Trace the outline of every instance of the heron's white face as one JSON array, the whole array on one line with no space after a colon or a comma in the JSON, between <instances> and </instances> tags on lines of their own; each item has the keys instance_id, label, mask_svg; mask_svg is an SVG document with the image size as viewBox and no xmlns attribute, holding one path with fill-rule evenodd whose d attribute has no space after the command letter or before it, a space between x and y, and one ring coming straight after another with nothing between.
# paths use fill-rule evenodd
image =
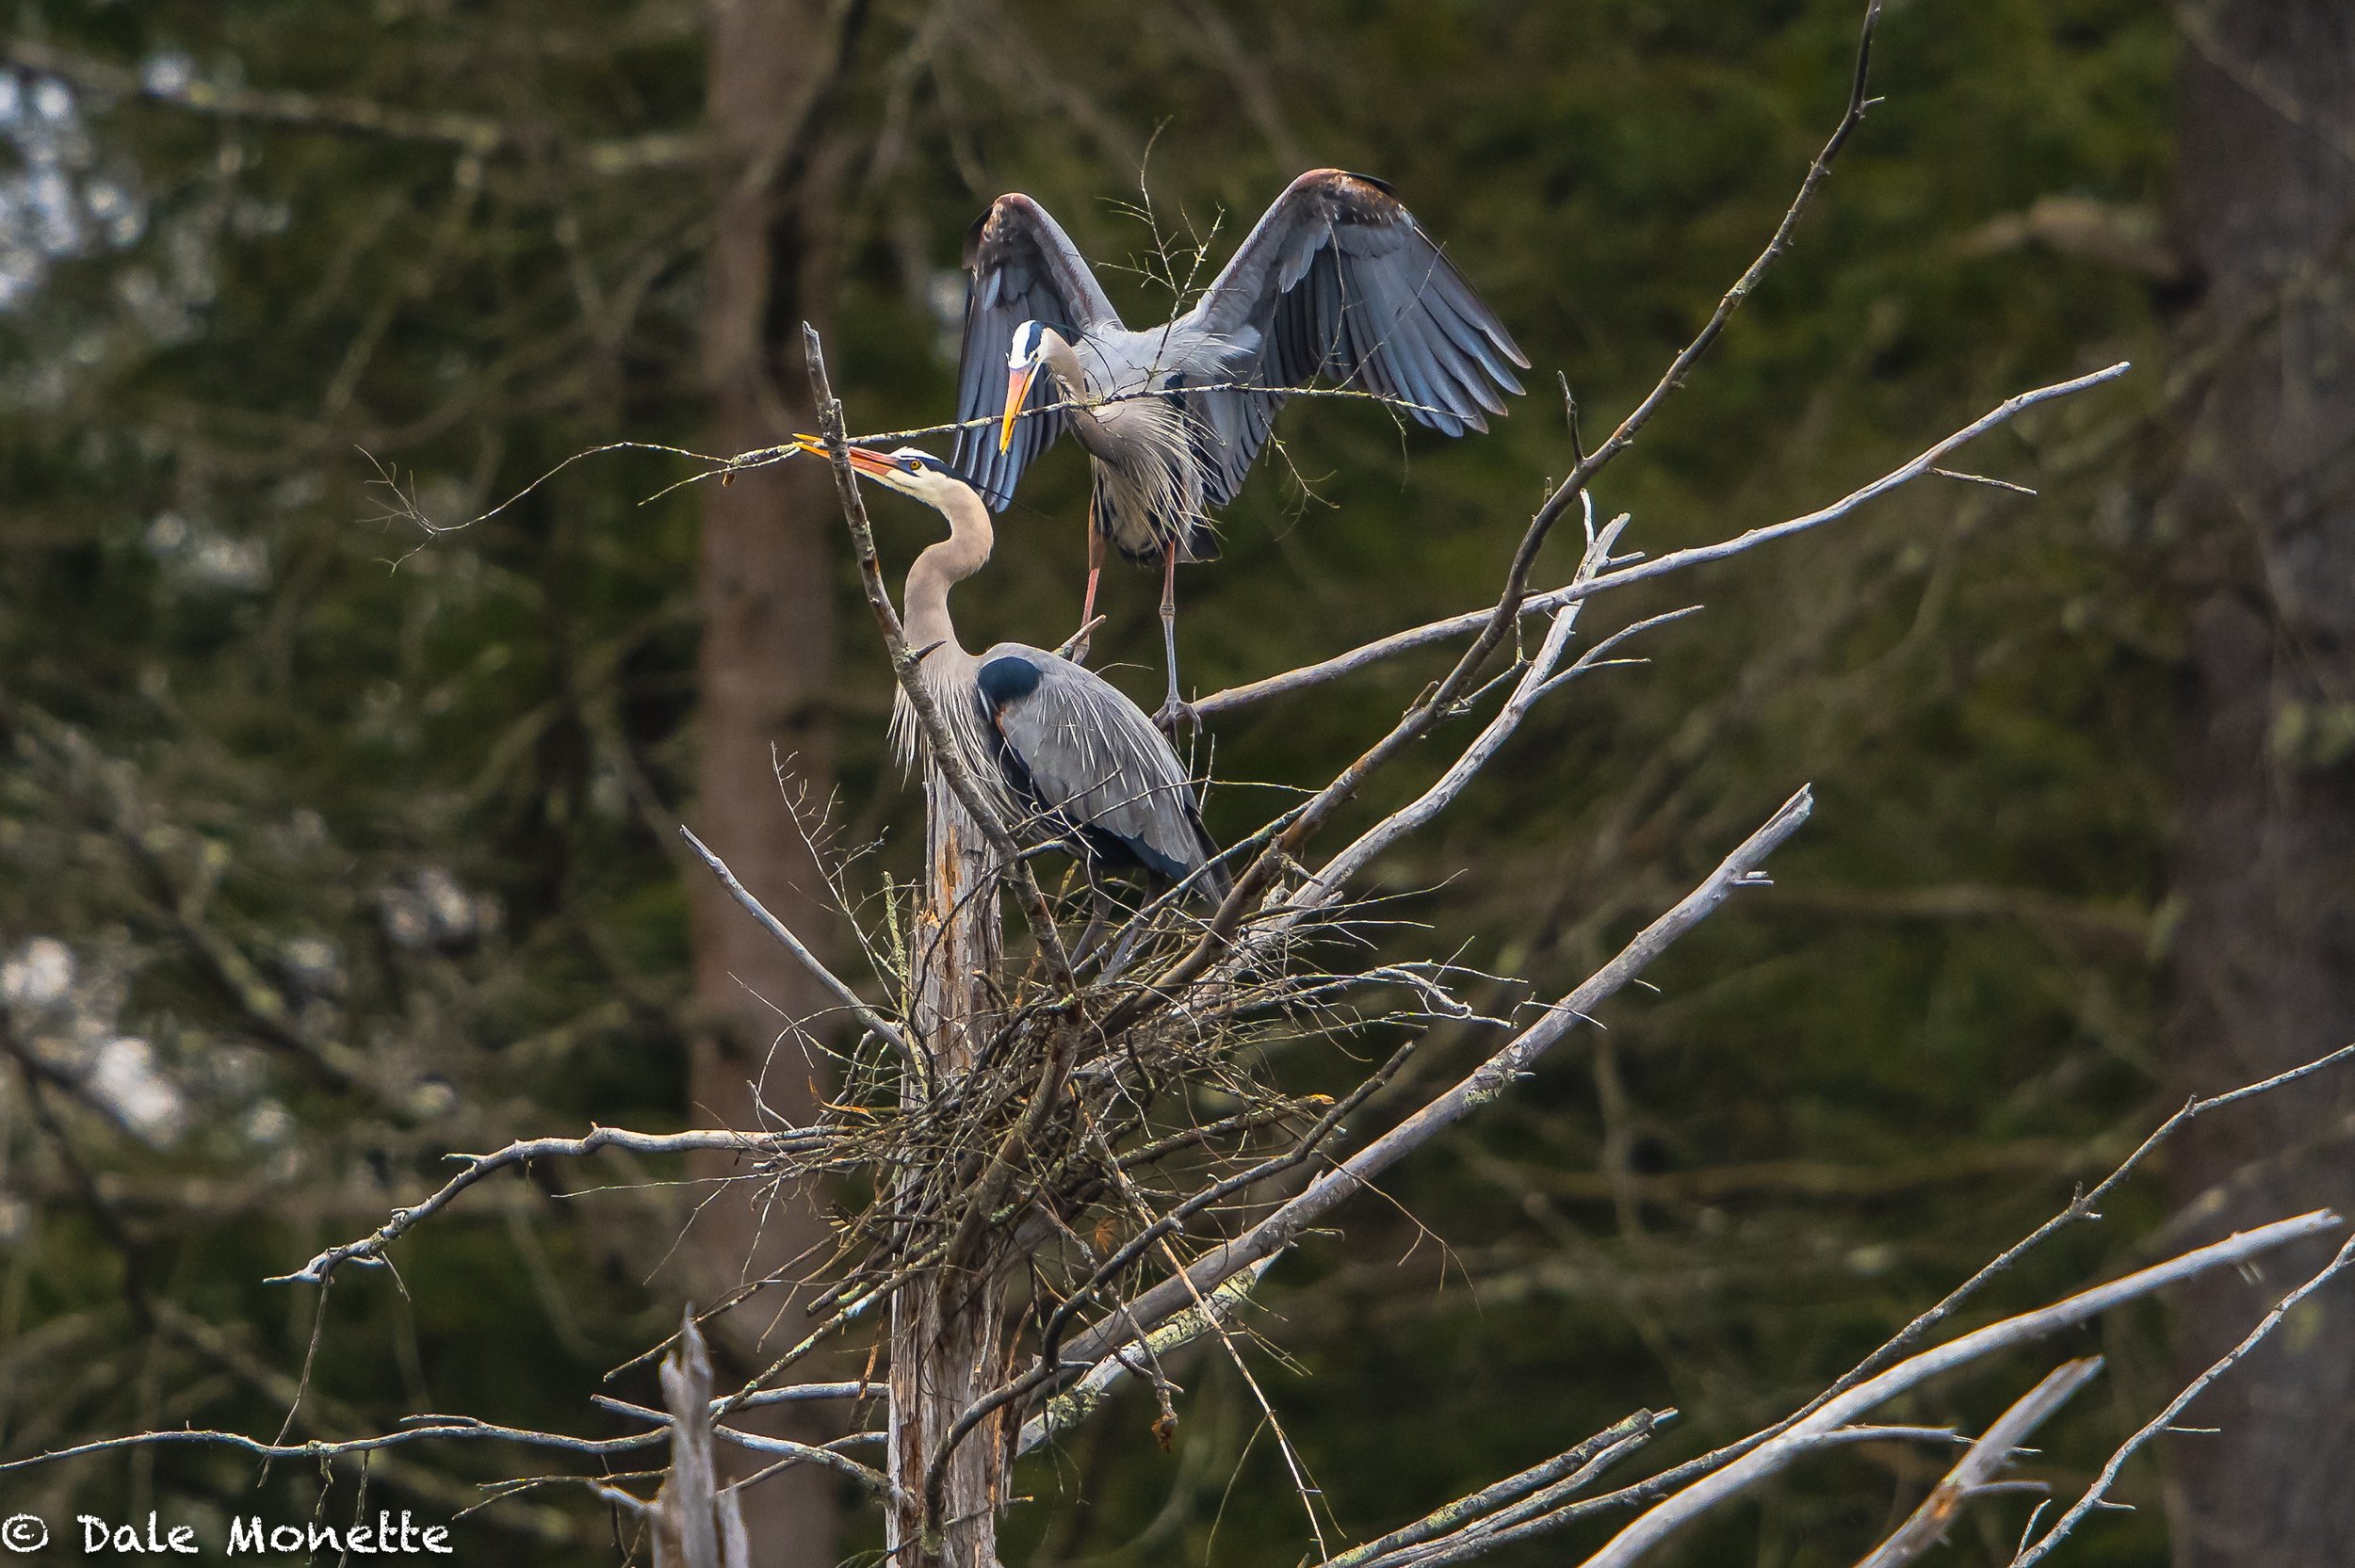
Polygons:
<instances>
[{"instance_id":1,"label":"heron's white face","mask_svg":"<svg viewBox=\"0 0 2355 1568\"><path fill-rule=\"evenodd\" d=\"M1043 363L1045 343L1041 323L1031 320L1021 323L1014 331L1008 361L1009 371L1034 370Z\"/></svg>"},{"instance_id":2,"label":"heron's white face","mask_svg":"<svg viewBox=\"0 0 2355 1568\"><path fill-rule=\"evenodd\" d=\"M956 490L970 488L937 458L919 447L904 446L887 453L853 447L850 455L853 467L890 488L943 510L947 495Z\"/></svg>"}]
</instances>

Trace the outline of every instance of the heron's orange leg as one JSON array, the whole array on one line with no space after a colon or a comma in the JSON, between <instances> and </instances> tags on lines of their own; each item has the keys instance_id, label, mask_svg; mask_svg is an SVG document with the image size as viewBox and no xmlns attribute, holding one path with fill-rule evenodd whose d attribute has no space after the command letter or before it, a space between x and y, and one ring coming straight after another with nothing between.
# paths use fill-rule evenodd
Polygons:
<instances>
[{"instance_id":1,"label":"heron's orange leg","mask_svg":"<svg viewBox=\"0 0 2355 1568\"><path fill-rule=\"evenodd\" d=\"M1074 662L1085 664L1091 639L1091 629L1095 617L1094 609L1104 556L1104 538L1097 526L1095 504L1091 498L1088 522L1088 576L1080 628L1073 640L1069 656Z\"/></svg>"}]
</instances>

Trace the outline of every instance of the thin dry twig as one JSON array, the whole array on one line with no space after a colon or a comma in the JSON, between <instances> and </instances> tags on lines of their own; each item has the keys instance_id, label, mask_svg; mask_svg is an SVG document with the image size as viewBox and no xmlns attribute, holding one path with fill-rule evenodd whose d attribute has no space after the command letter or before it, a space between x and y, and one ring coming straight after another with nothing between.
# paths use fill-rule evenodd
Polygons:
<instances>
[{"instance_id":1,"label":"thin dry twig","mask_svg":"<svg viewBox=\"0 0 2355 1568\"><path fill-rule=\"evenodd\" d=\"M443 1209L463 1191L501 1170L519 1167L534 1159L584 1156L609 1148L644 1156L723 1151L774 1156L819 1144L822 1135L801 1129L760 1134L702 1128L672 1134L647 1134L599 1126L581 1139L547 1138L520 1140L490 1155L447 1156L464 1162L464 1169L419 1204L395 1210L385 1223L368 1237L323 1251L299 1270L265 1282L325 1285L335 1269L347 1263L382 1268L386 1249L420 1222Z\"/></svg>"},{"instance_id":2,"label":"thin dry twig","mask_svg":"<svg viewBox=\"0 0 2355 1568\"><path fill-rule=\"evenodd\" d=\"M2355 1043L2314 1060L2260 1081L2205 1098L2193 1098L2161 1123L2105 1177L2090 1188L2079 1190L2063 1209L1973 1274L1937 1304L1924 1312L1811 1404L1795 1414L1794 1420L1811 1414L1823 1403L1854 1387L1900 1356L1982 1288L2055 1234L2071 1224L2103 1217L2096 1205L2132 1174L2148 1156L2179 1130L2201 1115L2281 1089L2355 1058Z\"/></svg>"},{"instance_id":3,"label":"thin dry twig","mask_svg":"<svg viewBox=\"0 0 2355 1568\"><path fill-rule=\"evenodd\" d=\"M264 1459L332 1459L436 1440L500 1442L599 1456L647 1448L667 1442L667 1430L613 1438L593 1439L497 1425L463 1416L436 1414L411 1418L416 1423L393 1432L349 1440L309 1440L300 1443L267 1443L237 1432L191 1429L169 1429L88 1442L0 1463L0 1475L94 1454L154 1447L192 1445L230 1448Z\"/></svg>"},{"instance_id":4,"label":"thin dry twig","mask_svg":"<svg viewBox=\"0 0 2355 1568\"><path fill-rule=\"evenodd\" d=\"M731 1409L727 1400L709 1397L708 1371L701 1382L706 1395L697 1428L706 1440L716 1439L777 1460L761 1473L768 1476L800 1464L812 1463L836 1471L880 1497L893 1495L889 1479L878 1470L848 1458L840 1449L856 1444L882 1441L883 1432L856 1431L827 1444L815 1445L721 1425L718 1418ZM681 1425L676 1410L656 1410L601 1394L592 1398L600 1408L660 1428L674 1438ZM699 1344L702 1334L690 1314L663 1365L668 1368L690 1342L690 1332Z\"/></svg>"}]
</instances>

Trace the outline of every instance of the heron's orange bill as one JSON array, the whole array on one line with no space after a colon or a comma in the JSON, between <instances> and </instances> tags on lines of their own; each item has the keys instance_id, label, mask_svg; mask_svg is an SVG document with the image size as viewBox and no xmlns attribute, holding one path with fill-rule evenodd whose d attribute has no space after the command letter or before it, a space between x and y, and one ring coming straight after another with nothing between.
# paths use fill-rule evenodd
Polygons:
<instances>
[{"instance_id":1,"label":"heron's orange bill","mask_svg":"<svg viewBox=\"0 0 2355 1568\"><path fill-rule=\"evenodd\" d=\"M845 449L848 462L855 471L878 477L899 471L890 461L869 449L855 445L848 445ZM799 448L822 458L828 456L828 447L821 437L795 434L791 444Z\"/></svg>"},{"instance_id":2,"label":"heron's orange bill","mask_svg":"<svg viewBox=\"0 0 2355 1568\"><path fill-rule=\"evenodd\" d=\"M1001 424L1000 453L1009 449L1015 421L1021 411L1030 386L1036 372L1034 366L1010 368L1007 397Z\"/></svg>"}]
</instances>

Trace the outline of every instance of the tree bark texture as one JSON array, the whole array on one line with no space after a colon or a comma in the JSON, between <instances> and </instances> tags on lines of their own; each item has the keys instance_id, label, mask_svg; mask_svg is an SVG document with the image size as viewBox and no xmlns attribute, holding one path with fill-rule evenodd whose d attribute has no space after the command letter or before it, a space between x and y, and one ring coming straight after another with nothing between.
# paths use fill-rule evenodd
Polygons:
<instances>
[{"instance_id":1,"label":"tree bark texture","mask_svg":"<svg viewBox=\"0 0 2355 1568\"><path fill-rule=\"evenodd\" d=\"M975 1274L942 1268L911 1284L894 1297L889 1352L890 1423L889 1473L901 1490L889 1530L892 1568L994 1568L996 1518L1002 1488L1004 1440L1002 1421L991 1420L966 1437L953 1454L938 1519L926 1518L925 1485L929 1465L958 1414L1006 1377L996 1282L986 1266ZM927 863L929 886L912 927L916 970L915 1025L939 1092L972 1065L987 1007L985 978L997 974L1002 940L998 878L986 840L940 774L927 771Z\"/></svg>"},{"instance_id":2,"label":"tree bark texture","mask_svg":"<svg viewBox=\"0 0 2355 1568\"><path fill-rule=\"evenodd\" d=\"M695 822L701 834L757 897L822 955L834 922L821 877L788 812L785 788L823 803L833 780L833 493L821 464L785 464L703 487ZM823 0L710 0L706 80L716 195L700 348L712 451L747 451L813 427L799 363L799 321L828 323L834 285L832 177L815 128L836 65ZM822 1013L831 1004L802 969L705 874L690 876L695 1013L688 1093L697 1122L747 1129L809 1122L823 1068L781 1020ZM697 1301L710 1305L749 1280L790 1274L825 1232L812 1194L786 1203L750 1183L723 1191L696 1219L689 1256ZM831 1568L836 1560L835 1487L824 1471L806 1466L762 1482L744 1496L756 1561L768 1568ZM718 1352L740 1375L764 1360L761 1335L794 1337L800 1313L789 1290L769 1287L718 1321ZM706 1181L742 1172L738 1161L713 1155L691 1172ZM783 1414L771 1430L807 1437L809 1417ZM739 1477L758 1463L739 1448L719 1457Z\"/></svg>"},{"instance_id":3,"label":"tree bark texture","mask_svg":"<svg viewBox=\"0 0 2355 1568\"><path fill-rule=\"evenodd\" d=\"M2190 655L2181 713L2181 822L2173 881L2183 918L2172 947L2169 1052L2183 1088L2212 1091L2264 1077L2355 1040L2355 7L2347 0L2196 0L2185 14L2175 229L2201 296L2176 327L2177 380L2185 387L2183 467L2164 510L2184 564ZM2189 1414L2222 1435L2171 1439L2171 1503L2178 1568L2347 1561L2355 1544L2355 1290L2322 1291ZM2355 1084L2340 1074L2196 1123L2172 1170L2179 1195L2215 1236L2319 1204L2355 1205L2355 1154L2327 1131L2355 1107ZM2276 1261L2262 1283L2223 1272L2190 1288L2179 1303L2175 1352L2186 1379L2231 1347L2307 1258Z\"/></svg>"}]
</instances>

